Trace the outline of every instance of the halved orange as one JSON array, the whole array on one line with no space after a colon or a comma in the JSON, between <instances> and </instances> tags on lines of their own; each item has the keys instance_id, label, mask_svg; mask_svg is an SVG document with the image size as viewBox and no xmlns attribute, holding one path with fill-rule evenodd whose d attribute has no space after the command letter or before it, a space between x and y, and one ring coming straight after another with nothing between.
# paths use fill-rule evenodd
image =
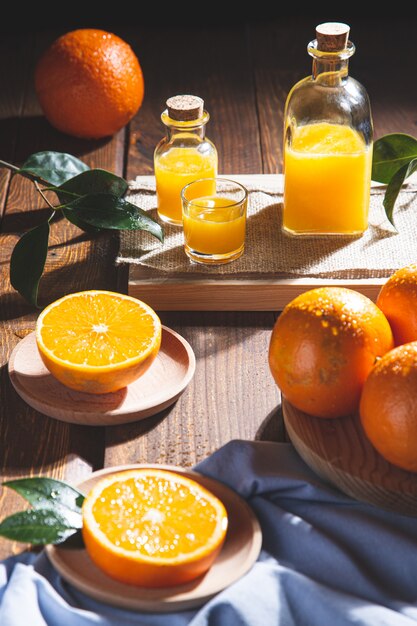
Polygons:
<instances>
[{"instance_id":1,"label":"halved orange","mask_svg":"<svg viewBox=\"0 0 417 626\"><path fill-rule=\"evenodd\" d=\"M96 394L112 392L122 388L134 381L148 369L159 351L161 340L161 322L153 309L138 299L125 295L107 291L92 290L70 294L48 305L40 315L36 325L36 335L37 345L43 362L53 376L66 386L76 390Z\"/></svg>"},{"instance_id":2,"label":"halved orange","mask_svg":"<svg viewBox=\"0 0 417 626\"><path fill-rule=\"evenodd\" d=\"M163 469L139 468L115 473L98 481L86 498L83 504L83 537L86 549L93 562L111 577L125 583L151 588L175 586L197 578L210 568L221 549L227 530L227 512L221 501L212 493L196 481L181 474Z\"/></svg>"}]
</instances>

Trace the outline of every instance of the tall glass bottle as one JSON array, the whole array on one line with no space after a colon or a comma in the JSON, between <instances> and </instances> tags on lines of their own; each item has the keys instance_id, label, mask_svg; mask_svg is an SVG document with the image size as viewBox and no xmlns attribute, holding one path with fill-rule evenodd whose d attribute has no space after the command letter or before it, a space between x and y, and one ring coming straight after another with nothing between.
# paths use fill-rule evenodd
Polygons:
<instances>
[{"instance_id":1,"label":"tall glass bottle","mask_svg":"<svg viewBox=\"0 0 417 626\"><path fill-rule=\"evenodd\" d=\"M204 178L215 178L217 174L217 152L213 143L205 137L205 128L210 116L204 109L204 101L197 96L185 95L180 95L167 99L167 109L162 113L161 118L167 129L166 137L159 142L154 154L154 168L156 180L157 203L158 215L163 221L176 225L182 225L181 189L187 184L197 179ZM209 195L214 191L211 187L212 183L208 183L205 195Z\"/></svg>"},{"instance_id":2,"label":"tall glass bottle","mask_svg":"<svg viewBox=\"0 0 417 626\"><path fill-rule=\"evenodd\" d=\"M369 99L364 87L348 75L348 61L355 51L354 43L348 41L349 25L338 23L325 23L316 27L316 38L308 44L308 52L313 58L312 75L298 82L289 93L285 107L284 124L284 170L285 174L283 228L286 232L296 235L340 234L349 235L359 235L367 229L370 192L373 130Z\"/></svg>"}]
</instances>

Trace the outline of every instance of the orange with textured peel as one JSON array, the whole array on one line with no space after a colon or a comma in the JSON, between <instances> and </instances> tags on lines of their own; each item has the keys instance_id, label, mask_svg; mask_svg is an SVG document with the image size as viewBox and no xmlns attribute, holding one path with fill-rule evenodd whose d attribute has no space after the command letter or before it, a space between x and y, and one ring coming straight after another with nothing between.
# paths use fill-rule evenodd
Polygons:
<instances>
[{"instance_id":1,"label":"orange with textured peel","mask_svg":"<svg viewBox=\"0 0 417 626\"><path fill-rule=\"evenodd\" d=\"M376 363L364 385L360 405L360 417L365 432L369 440L384 458L396 466L417 473L417 342L412 342L398 347L386 354Z\"/></svg>"},{"instance_id":2,"label":"orange with textured peel","mask_svg":"<svg viewBox=\"0 0 417 626\"><path fill-rule=\"evenodd\" d=\"M276 322L270 341L269 362L272 374L283 395L298 409L314 416L325 418L335 418L355 413L358 408L363 385L377 358L393 348L392 332L385 316L371 300L354 290L335 287L324 287L308 291L298 296L286 306Z\"/></svg>"},{"instance_id":3,"label":"orange with textured peel","mask_svg":"<svg viewBox=\"0 0 417 626\"><path fill-rule=\"evenodd\" d=\"M127 124L140 108L144 93L144 79L139 61L130 46L118 36L102 30L92 29L79 29L67 33L58 38L46 51L37 63L35 74L35 86L37 95L44 113L49 122L60 131L79 137L90 138L99 138L111 135Z\"/></svg>"},{"instance_id":4,"label":"orange with textured peel","mask_svg":"<svg viewBox=\"0 0 417 626\"><path fill-rule=\"evenodd\" d=\"M159 318L152 308L136 298L113 292L93 290L70 294L48 305L40 315L36 325L36 335L37 345L43 362L53 376L66 386L76 390L96 394L113 392L126 386L142 375L153 362L159 350L161 341L161 324Z\"/></svg>"},{"instance_id":5,"label":"orange with textured peel","mask_svg":"<svg viewBox=\"0 0 417 626\"><path fill-rule=\"evenodd\" d=\"M83 502L83 537L87 552L94 563L112 578L125 583L146 587L166 587L185 583L202 575L211 567L223 544L227 529L227 511L220 500L197 482L181 474L161 469L142 468L120 472L99 480Z\"/></svg>"},{"instance_id":6,"label":"orange with textured peel","mask_svg":"<svg viewBox=\"0 0 417 626\"><path fill-rule=\"evenodd\" d=\"M396 271L387 281L382 287L378 296L376 303L379 308L383 311L391 326L394 336L395 344L399 345L417 340L417 264L412 264Z\"/></svg>"}]
</instances>

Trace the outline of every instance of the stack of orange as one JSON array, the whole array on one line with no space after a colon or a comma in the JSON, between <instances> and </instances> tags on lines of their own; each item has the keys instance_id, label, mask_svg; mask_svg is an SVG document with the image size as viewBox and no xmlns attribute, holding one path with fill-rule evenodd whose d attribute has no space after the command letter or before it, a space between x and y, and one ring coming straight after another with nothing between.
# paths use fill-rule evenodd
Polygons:
<instances>
[{"instance_id":1,"label":"stack of orange","mask_svg":"<svg viewBox=\"0 0 417 626\"><path fill-rule=\"evenodd\" d=\"M270 341L269 360L271 371L284 396L299 410L319 418L336 418L353 414L359 410L362 424L367 437L384 458L403 469L417 472L417 263L397 270L383 286L375 303L354 290L333 287L314 289L299 296L287 305L275 324Z\"/></svg>"},{"instance_id":2,"label":"stack of orange","mask_svg":"<svg viewBox=\"0 0 417 626\"><path fill-rule=\"evenodd\" d=\"M361 421L366 434L371 442L383 457L395 465L410 471L417 472L417 264L412 264L395 272L382 288L377 299L377 305L385 314L393 331L396 348L388 353L375 364L364 386L360 406Z\"/></svg>"}]
</instances>

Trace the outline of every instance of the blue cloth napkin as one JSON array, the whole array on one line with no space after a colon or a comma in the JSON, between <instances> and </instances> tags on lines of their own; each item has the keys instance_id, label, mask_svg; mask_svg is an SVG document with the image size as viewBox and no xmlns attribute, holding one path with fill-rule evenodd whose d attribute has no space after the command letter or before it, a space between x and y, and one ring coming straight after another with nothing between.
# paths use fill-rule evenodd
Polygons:
<instances>
[{"instance_id":1,"label":"blue cloth napkin","mask_svg":"<svg viewBox=\"0 0 417 626\"><path fill-rule=\"evenodd\" d=\"M289 444L232 441L196 467L199 471L226 483L247 499L257 515L262 527L264 540L262 554L250 572L199 609L175 614L151 614L122 610L96 602L65 583L54 570L43 553L36 555L25 553L0 563L0 626L287 626L341 626L354 624L358 626L404 626L417 623L417 520L356 502L324 483L307 468Z\"/></svg>"}]
</instances>

